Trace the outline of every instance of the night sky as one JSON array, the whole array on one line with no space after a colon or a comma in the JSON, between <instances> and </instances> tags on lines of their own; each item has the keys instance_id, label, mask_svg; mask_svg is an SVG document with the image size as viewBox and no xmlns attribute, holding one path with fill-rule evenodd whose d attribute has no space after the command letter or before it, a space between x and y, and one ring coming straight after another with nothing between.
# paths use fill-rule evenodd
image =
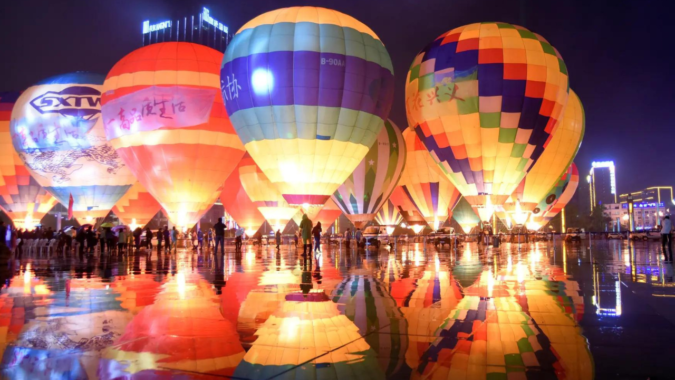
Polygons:
<instances>
[{"instance_id":1,"label":"night sky","mask_svg":"<svg viewBox=\"0 0 675 380\"><path fill-rule=\"evenodd\" d=\"M209 7L214 18L229 26L231 34L247 21L261 13L278 8L297 5L312 5L332 8L348 14L370 26L385 44L392 58L397 79L395 101L391 117L399 126L405 126L404 83L408 67L417 52L439 35L455 27L481 21L502 21L521 25L543 36L560 51L568 67L571 86L578 94L586 110L586 134L576 161L584 178L593 160L614 160L617 166L618 192L634 191L650 186L675 186L672 128L675 103L672 27L670 23L673 9L663 9L667 2L574 0L561 1L521 0L400 0L282 1L230 0L226 1L128 0L49 1L9 0L0 2L0 90L22 90L40 80L61 73L84 70L106 74L116 61L141 45L141 23L148 18L152 23L198 13L202 6Z\"/></svg>"}]
</instances>

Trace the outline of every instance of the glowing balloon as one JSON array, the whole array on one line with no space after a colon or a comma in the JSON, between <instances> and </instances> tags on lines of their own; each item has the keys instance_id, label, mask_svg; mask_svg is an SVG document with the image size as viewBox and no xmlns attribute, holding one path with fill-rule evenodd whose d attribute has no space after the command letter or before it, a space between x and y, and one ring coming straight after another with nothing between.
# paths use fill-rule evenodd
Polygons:
<instances>
[{"instance_id":1,"label":"glowing balloon","mask_svg":"<svg viewBox=\"0 0 675 380\"><path fill-rule=\"evenodd\" d=\"M427 222L435 231L448 217L448 211L452 209L460 198L460 194L458 190L441 172L429 153L413 130L408 128L403 133L407 151L407 161L399 183L403 188Z\"/></svg>"},{"instance_id":2,"label":"glowing balloon","mask_svg":"<svg viewBox=\"0 0 675 380\"><path fill-rule=\"evenodd\" d=\"M257 206L246 192L242 184L239 168L249 163L245 160L245 156L224 183L220 197L220 200L228 214L233 218L238 225L244 228L248 236L255 234L265 221L265 218L259 210Z\"/></svg>"},{"instance_id":3,"label":"glowing balloon","mask_svg":"<svg viewBox=\"0 0 675 380\"><path fill-rule=\"evenodd\" d=\"M533 212L532 220L540 227L545 225L559 213L569 202L578 188L579 182L579 173L576 165L573 163L563 175L547 197L542 200L537 206Z\"/></svg>"},{"instance_id":4,"label":"glowing balloon","mask_svg":"<svg viewBox=\"0 0 675 380\"><path fill-rule=\"evenodd\" d=\"M127 192L115 205L112 210L115 215L119 218L121 223L128 225L135 229L135 227L144 227L158 212L162 211L162 207L140 183L136 182Z\"/></svg>"},{"instance_id":5,"label":"glowing balloon","mask_svg":"<svg viewBox=\"0 0 675 380\"><path fill-rule=\"evenodd\" d=\"M475 227L479 225L481 221L475 210L471 206L467 200L462 197L458 202L453 211L453 217L458 223L462 228L464 232L468 234Z\"/></svg>"},{"instance_id":6,"label":"glowing balloon","mask_svg":"<svg viewBox=\"0 0 675 380\"><path fill-rule=\"evenodd\" d=\"M358 228L363 228L365 224L373 220L377 212L387 200L398 183L405 165L406 157L405 143L400 129L388 119L378 136L376 141L354 171L332 196L332 198L348 219Z\"/></svg>"},{"instance_id":7,"label":"glowing balloon","mask_svg":"<svg viewBox=\"0 0 675 380\"><path fill-rule=\"evenodd\" d=\"M552 135L539 159L523 180L522 191L517 194L521 206L525 212L532 212L542 200L547 199L551 189L565 172L569 169L571 164L579 149L585 130L584 110L578 97L571 89L568 101L558 126Z\"/></svg>"},{"instance_id":8,"label":"glowing balloon","mask_svg":"<svg viewBox=\"0 0 675 380\"><path fill-rule=\"evenodd\" d=\"M298 210L298 207L290 206L281 195L274 185L270 182L266 175L262 172L247 152L237 168L241 183L248 196L275 231L284 227Z\"/></svg>"},{"instance_id":9,"label":"glowing balloon","mask_svg":"<svg viewBox=\"0 0 675 380\"><path fill-rule=\"evenodd\" d=\"M136 181L131 172L110 144L106 141L100 103L104 77L98 74L77 72L49 78L27 89L18 99L13 109L11 124L12 141L17 152L35 180L65 206L69 206L69 197L73 196L73 214L80 223L91 222L94 218L105 217L114 205Z\"/></svg>"},{"instance_id":10,"label":"glowing balloon","mask_svg":"<svg viewBox=\"0 0 675 380\"><path fill-rule=\"evenodd\" d=\"M403 187L399 181L399 186L396 187L390 197L390 200L404 220L408 226L426 226L427 223L424 217L403 188Z\"/></svg>"},{"instance_id":11,"label":"glowing balloon","mask_svg":"<svg viewBox=\"0 0 675 380\"><path fill-rule=\"evenodd\" d=\"M30 174L13 147L10 131L11 109L21 93L9 92L0 92L0 209L4 211L12 221L16 228L25 228L32 229L57 202Z\"/></svg>"},{"instance_id":12,"label":"glowing balloon","mask_svg":"<svg viewBox=\"0 0 675 380\"><path fill-rule=\"evenodd\" d=\"M291 205L323 205L354 170L376 140L391 108L394 88L392 63L385 47L372 30L352 17L330 9L311 7L293 7L267 12L246 23L235 35L226 50L221 72L222 93L229 116L247 150L262 170Z\"/></svg>"},{"instance_id":13,"label":"glowing balloon","mask_svg":"<svg viewBox=\"0 0 675 380\"><path fill-rule=\"evenodd\" d=\"M472 24L456 28L440 36L419 53L412 63L406 82L406 108L409 124L416 132L446 175L473 206L480 209L481 219L490 220L493 207L502 205L542 153L546 142L557 126L568 97L568 77L566 65L556 50L542 37L522 27L503 23L488 22Z\"/></svg>"},{"instance_id":14,"label":"glowing balloon","mask_svg":"<svg viewBox=\"0 0 675 380\"><path fill-rule=\"evenodd\" d=\"M321 210L320 210L313 222L320 222L325 233L335 222L340 216L342 212L332 199L329 199Z\"/></svg>"},{"instance_id":15,"label":"glowing balloon","mask_svg":"<svg viewBox=\"0 0 675 380\"><path fill-rule=\"evenodd\" d=\"M116 63L106 78L102 103L107 138L141 183L166 210L171 221L181 227L191 227L212 206L221 191L221 187L244 154L244 149L227 116L219 92L219 63L222 59L222 53L204 46L185 42L167 42L142 47L129 54Z\"/></svg>"},{"instance_id":16,"label":"glowing balloon","mask_svg":"<svg viewBox=\"0 0 675 380\"><path fill-rule=\"evenodd\" d=\"M403 218L399 211L394 205L391 200L388 200L380 209L376 215L375 220L379 225L393 227L398 225L403 222Z\"/></svg>"}]
</instances>

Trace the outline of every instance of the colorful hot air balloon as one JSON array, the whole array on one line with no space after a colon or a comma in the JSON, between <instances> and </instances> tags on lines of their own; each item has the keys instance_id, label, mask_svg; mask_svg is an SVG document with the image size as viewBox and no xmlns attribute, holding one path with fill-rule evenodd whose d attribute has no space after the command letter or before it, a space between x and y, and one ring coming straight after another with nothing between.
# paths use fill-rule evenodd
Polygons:
<instances>
[{"instance_id":1,"label":"colorful hot air balloon","mask_svg":"<svg viewBox=\"0 0 675 380\"><path fill-rule=\"evenodd\" d=\"M428 224L425 219L404 189L399 180L399 185L394 190L389 200L396 208L406 224L414 229L418 230L417 233Z\"/></svg>"},{"instance_id":2,"label":"colorful hot air balloon","mask_svg":"<svg viewBox=\"0 0 675 380\"><path fill-rule=\"evenodd\" d=\"M462 197L458 202L453 211L453 217L458 223L462 228L465 233L470 233L473 228L479 225L481 221L474 208L473 209L467 200Z\"/></svg>"},{"instance_id":3,"label":"colorful hot air balloon","mask_svg":"<svg viewBox=\"0 0 675 380\"><path fill-rule=\"evenodd\" d=\"M244 154L244 149L227 116L219 92L219 63L222 59L222 53L204 46L185 42L167 42L142 47L129 54L116 63L106 78L102 103L107 138L141 183L164 208L172 222L181 227L191 227L212 206L220 193L222 185Z\"/></svg>"},{"instance_id":4,"label":"colorful hot air balloon","mask_svg":"<svg viewBox=\"0 0 675 380\"><path fill-rule=\"evenodd\" d=\"M568 77L566 65L556 50L542 37L522 27L504 23L488 22L472 24L456 28L440 36L417 55L408 73L406 83L406 108L409 124L416 132L446 175L473 206L479 208L482 220L489 221L494 207L502 205L543 152L545 144L556 127L567 101L568 91Z\"/></svg>"},{"instance_id":5,"label":"colorful hot air balloon","mask_svg":"<svg viewBox=\"0 0 675 380\"><path fill-rule=\"evenodd\" d=\"M532 222L537 224L540 227L545 225L559 213L569 202L578 188L579 182L579 173L576 165L573 162L569 169L561 178L549 195L534 209L540 212L533 212ZM533 223L532 227L536 226Z\"/></svg>"},{"instance_id":6,"label":"colorful hot air balloon","mask_svg":"<svg viewBox=\"0 0 675 380\"><path fill-rule=\"evenodd\" d=\"M393 96L393 70L391 60L383 44L372 30L354 18L330 9L311 7L293 7L267 12L246 23L237 33L227 47L221 70L221 85L227 111L246 149L269 179L275 184L289 204L323 205L354 170L376 140L391 107Z\"/></svg>"},{"instance_id":7,"label":"colorful hot air balloon","mask_svg":"<svg viewBox=\"0 0 675 380\"><path fill-rule=\"evenodd\" d=\"M316 217L317 218L311 219L315 222L321 222L324 232L326 232L330 226L334 224L337 219L342 215L342 212L332 199L329 199L324 206L319 212Z\"/></svg>"},{"instance_id":8,"label":"colorful hot air balloon","mask_svg":"<svg viewBox=\"0 0 675 380\"><path fill-rule=\"evenodd\" d=\"M376 141L354 171L332 196L332 198L348 219L358 228L363 228L369 222L374 219L375 215L390 196L400 179L406 160L406 154L405 143L400 129L392 122L388 120L378 135Z\"/></svg>"},{"instance_id":9,"label":"colorful hot air balloon","mask_svg":"<svg viewBox=\"0 0 675 380\"><path fill-rule=\"evenodd\" d=\"M393 233L393 228L398 225L403 221L403 218L398 210L394 205L391 200L387 200L375 216L375 221L380 225L392 229L387 231L389 234Z\"/></svg>"},{"instance_id":10,"label":"colorful hot air balloon","mask_svg":"<svg viewBox=\"0 0 675 380\"><path fill-rule=\"evenodd\" d=\"M16 228L23 228L32 229L57 202L30 174L13 147L10 129L10 124L12 109L20 94L16 92L0 92L0 207L9 217L13 222Z\"/></svg>"},{"instance_id":11,"label":"colorful hot air balloon","mask_svg":"<svg viewBox=\"0 0 675 380\"><path fill-rule=\"evenodd\" d=\"M257 206L259 211L275 230L283 229L289 221L298 210L298 207L290 206L281 195L277 189L260 169L248 153L246 153L237 168L242 186L251 200Z\"/></svg>"},{"instance_id":12,"label":"colorful hot air balloon","mask_svg":"<svg viewBox=\"0 0 675 380\"><path fill-rule=\"evenodd\" d=\"M71 195L73 199L73 213L80 223L107 215L114 205L136 181L131 172L114 150L106 141L100 103L104 77L98 74L77 72L49 78L27 89L18 99L12 112L11 129L13 145L34 179L64 205L68 206Z\"/></svg>"},{"instance_id":13,"label":"colorful hot air balloon","mask_svg":"<svg viewBox=\"0 0 675 380\"><path fill-rule=\"evenodd\" d=\"M549 198L550 191L559 180L562 174L568 170L579 149L585 130L584 111L577 95L571 89L569 97L562 117L539 159L514 192L519 202L523 212L533 212L540 202Z\"/></svg>"},{"instance_id":14,"label":"colorful hot air balloon","mask_svg":"<svg viewBox=\"0 0 675 380\"><path fill-rule=\"evenodd\" d=\"M402 133L407 149L407 159L404 171L401 177L400 184L408 195L427 222L436 231L448 217L448 210L452 210L460 197L458 189L442 174L429 153L413 130L409 128Z\"/></svg>"},{"instance_id":15,"label":"colorful hot air balloon","mask_svg":"<svg viewBox=\"0 0 675 380\"><path fill-rule=\"evenodd\" d=\"M115 205L112 210L115 215L119 218L121 223L131 225L133 230L136 226L141 227L145 226L156 214L162 210L162 207L143 186L140 182L136 182L127 192Z\"/></svg>"},{"instance_id":16,"label":"colorful hot air balloon","mask_svg":"<svg viewBox=\"0 0 675 380\"><path fill-rule=\"evenodd\" d=\"M247 236L253 236L265 222L265 218L261 213L256 205L245 191L241 181L239 169L241 165L246 165L248 161L241 159L238 165L224 183L220 197L221 202L227 212L234 220L237 224L245 229Z\"/></svg>"}]
</instances>

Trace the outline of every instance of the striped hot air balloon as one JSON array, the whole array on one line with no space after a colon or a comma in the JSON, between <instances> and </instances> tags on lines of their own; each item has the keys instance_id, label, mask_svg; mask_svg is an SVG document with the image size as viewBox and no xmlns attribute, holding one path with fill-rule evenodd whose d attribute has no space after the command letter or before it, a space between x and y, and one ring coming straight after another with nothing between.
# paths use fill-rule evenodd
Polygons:
<instances>
[{"instance_id":1,"label":"striped hot air balloon","mask_svg":"<svg viewBox=\"0 0 675 380\"><path fill-rule=\"evenodd\" d=\"M221 191L221 187L244 154L244 147L229 121L220 96L219 69L222 53L204 46L186 42L167 42L145 46L130 53L115 64L106 78L102 100L103 116L108 140L136 176L138 180L163 207L172 222L181 227L191 227L214 203Z\"/></svg>"},{"instance_id":2,"label":"striped hot air balloon","mask_svg":"<svg viewBox=\"0 0 675 380\"><path fill-rule=\"evenodd\" d=\"M538 228L545 225L559 213L570 201L577 189L579 184L579 174L576 164L572 164L566 173L564 173L550 193L534 210L539 212L533 213L532 226Z\"/></svg>"},{"instance_id":3,"label":"striped hot air balloon","mask_svg":"<svg viewBox=\"0 0 675 380\"><path fill-rule=\"evenodd\" d=\"M290 206L272 183L260 169L248 153L246 153L237 168L242 186L251 200L257 206L259 211L275 230L283 229L289 221L298 210L298 206Z\"/></svg>"},{"instance_id":4,"label":"striped hot air balloon","mask_svg":"<svg viewBox=\"0 0 675 380\"><path fill-rule=\"evenodd\" d=\"M242 158L237 166L227 179L223 185L220 199L225 209L238 225L244 228L248 236L253 236L265 222L265 218L251 198L246 192L242 184L239 168L242 165L246 165L247 161Z\"/></svg>"},{"instance_id":5,"label":"striped hot air balloon","mask_svg":"<svg viewBox=\"0 0 675 380\"><path fill-rule=\"evenodd\" d=\"M158 212L162 211L162 206L154 198L143 186L140 182L136 182L115 205L112 210L115 215L119 218L121 223L133 226L144 227Z\"/></svg>"},{"instance_id":6,"label":"striped hot air balloon","mask_svg":"<svg viewBox=\"0 0 675 380\"><path fill-rule=\"evenodd\" d=\"M394 123L388 120L378 135L376 140L364 158L359 164L354 171L332 196L332 198L348 219L358 228L363 228L369 222L374 219L375 215L390 196L400 179L406 160L406 148L401 131Z\"/></svg>"},{"instance_id":7,"label":"striped hot air balloon","mask_svg":"<svg viewBox=\"0 0 675 380\"><path fill-rule=\"evenodd\" d=\"M571 91L561 120L547 143L539 159L526 176L514 193L517 197L524 212L533 212L541 201L548 198L550 192L560 178L569 168L580 147L585 130L584 109L575 92Z\"/></svg>"},{"instance_id":8,"label":"striped hot air balloon","mask_svg":"<svg viewBox=\"0 0 675 380\"><path fill-rule=\"evenodd\" d=\"M430 226L436 231L443 224L448 217L448 211L453 209L461 195L459 191L441 172L431 156L413 129L407 128L403 133L407 149L407 159L404 171L401 177L400 184Z\"/></svg>"},{"instance_id":9,"label":"striped hot air balloon","mask_svg":"<svg viewBox=\"0 0 675 380\"><path fill-rule=\"evenodd\" d=\"M394 205L391 200L387 200L380 209L376 215L375 220L379 225L389 227L387 228L392 228L391 232L387 231L390 235L393 231L393 227L397 226L403 222L403 218L399 211Z\"/></svg>"},{"instance_id":10,"label":"striped hot air balloon","mask_svg":"<svg viewBox=\"0 0 675 380\"><path fill-rule=\"evenodd\" d=\"M384 45L372 30L354 18L333 10L314 7L291 7L264 13L245 24L235 35L226 50L221 72L221 85L227 111L246 149L267 176L277 187L289 204L323 205L354 170L376 140L391 107L393 98L393 70L391 60Z\"/></svg>"},{"instance_id":11,"label":"striped hot air balloon","mask_svg":"<svg viewBox=\"0 0 675 380\"><path fill-rule=\"evenodd\" d=\"M568 98L568 76L567 67L555 48L539 35L519 26L498 22L486 22L461 26L443 34L433 41L416 56L407 75L406 86L406 108L409 124L416 132L446 175L474 207L478 208L483 221L489 221L494 208L502 205L543 153L546 143L558 124Z\"/></svg>"},{"instance_id":12,"label":"striped hot air balloon","mask_svg":"<svg viewBox=\"0 0 675 380\"><path fill-rule=\"evenodd\" d=\"M68 205L71 194L73 199L73 214L80 223L90 222L95 218L105 217L116 203L136 181L132 173L110 144L106 141L100 102L104 79L102 75L90 73L77 72L49 78L27 89L18 99L12 111L11 130L14 147L35 180L64 205Z\"/></svg>"},{"instance_id":13,"label":"striped hot air balloon","mask_svg":"<svg viewBox=\"0 0 675 380\"><path fill-rule=\"evenodd\" d=\"M321 222L324 232L327 232L329 228L333 225L343 212L335 203L332 199L329 199L324 206L318 213L314 219L311 219L315 222Z\"/></svg>"},{"instance_id":14,"label":"striped hot air balloon","mask_svg":"<svg viewBox=\"0 0 675 380\"><path fill-rule=\"evenodd\" d=\"M481 221L478 215L473 207L469 204L467 200L462 197L458 202L453 211L453 217L458 223L462 228L465 233L470 233L473 228L478 226Z\"/></svg>"},{"instance_id":15,"label":"striped hot air balloon","mask_svg":"<svg viewBox=\"0 0 675 380\"><path fill-rule=\"evenodd\" d=\"M427 223L424 217L405 191L401 185L400 180L398 185L394 190L390 198L390 200L404 220L407 225L416 228L420 229L427 225Z\"/></svg>"},{"instance_id":16,"label":"striped hot air balloon","mask_svg":"<svg viewBox=\"0 0 675 380\"><path fill-rule=\"evenodd\" d=\"M14 104L21 93L15 92L0 92L0 209L6 213L17 228L32 229L57 202L30 174L15 150L12 143L10 128L11 115Z\"/></svg>"}]
</instances>

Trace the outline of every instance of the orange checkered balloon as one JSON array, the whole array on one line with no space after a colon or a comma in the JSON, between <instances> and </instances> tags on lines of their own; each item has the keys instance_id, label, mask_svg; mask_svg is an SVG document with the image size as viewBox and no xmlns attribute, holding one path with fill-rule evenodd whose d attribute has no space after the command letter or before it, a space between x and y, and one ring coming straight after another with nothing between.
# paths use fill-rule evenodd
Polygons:
<instances>
[{"instance_id":1,"label":"orange checkered balloon","mask_svg":"<svg viewBox=\"0 0 675 380\"><path fill-rule=\"evenodd\" d=\"M142 47L122 58L110 71L105 81L102 109L107 138L140 182L165 209L171 221L181 227L192 227L213 204L220 193L222 185L244 154L244 147L228 118L220 92L219 72L223 54L205 46L184 42L167 42Z\"/></svg>"},{"instance_id":2,"label":"orange checkered balloon","mask_svg":"<svg viewBox=\"0 0 675 380\"><path fill-rule=\"evenodd\" d=\"M414 129L443 171L472 206L478 208L483 220L489 220L493 207L503 204L542 153L546 143L557 126L568 97L568 75L566 66L556 49L542 37L522 27L504 23L489 22L472 24L456 28L438 37L419 53L413 61L406 80L406 110L410 127Z\"/></svg>"}]
</instances>

